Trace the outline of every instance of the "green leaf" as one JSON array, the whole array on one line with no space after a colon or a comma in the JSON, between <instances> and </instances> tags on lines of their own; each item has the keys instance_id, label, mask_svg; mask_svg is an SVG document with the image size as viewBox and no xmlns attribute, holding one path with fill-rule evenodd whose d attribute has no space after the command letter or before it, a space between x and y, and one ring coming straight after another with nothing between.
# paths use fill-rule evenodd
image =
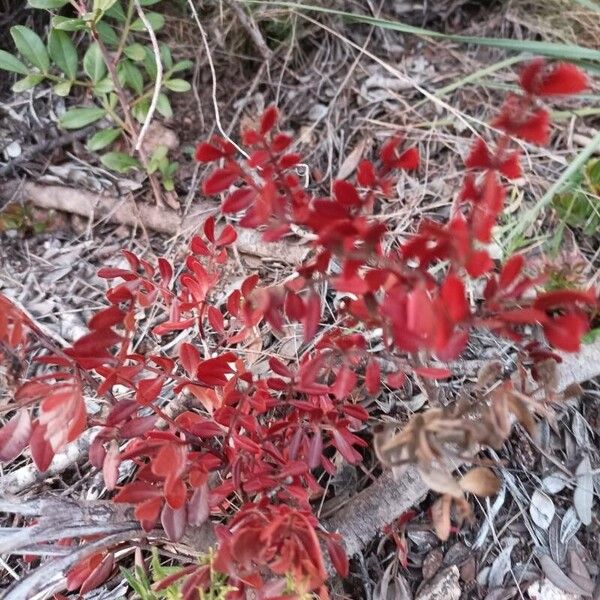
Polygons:
<instances>
[{"instance_id":1,"label":"green leaf","mask_svg":"<svg viewBox=\"0 0 600 600\"><path fill-rule=\"evenodd\" d=\"M189 60L183 60L178 62L169 70L172 74L189 69L194 65L193 61Z\"/></svg>"},{"instance_id":2,"label":"green leaf","mask_svg":"<svg viewBox=\"0 0 600 600\"><path fill-rule=\"evenodd\" d=\"M161 0L140 0L140 5L143 6L150 6L158 3Z\"/></svg>"},{"instance_id":3,"label":"green leaf","mask_svg":"<svg viewBox=\"0 0 600 600\"><path fill-rule=\"evenodd\" d=\"M138 43L133 43L125 48L124 52L127 57L134 61L143 61L146 55L145 49L143 45Z\"/></svg>"},{"instance_id":4,"label":"green leaf","mask_svg":"<svg viewBox=\"0 0 600 600\"><path fill-rule=\"evenodd\" d=\"M90 45L83 58L83 68L86 73L94 83L98 82L105 76L107 69L100 47L96 41Z\"/></svg>"},{"instance_id":5,"label":"green leaf","mask_svg":"<svg viewBox=\"0 0 600 600\"><path fill-rule=\"evenodd\" d=\"M123 84L127 85L134 92L140 96L143 92L143 77L141 71L130 61L124 58L119 65L117 70L119 81Z\"/></svg>"},{"instance_id":6,"label":"green leaf","mask_svg":"<svg viewBox=\"0 0 600 600\"><path fill-rule=\"evenodd\" d=\"M43 42L39 36L32 30L24 26L17 25L10 28L11 35L18 50L26 59L43 72L47 72L50 65L49 57Z\"/></svg>"},{"instance_id":7,"label":"green leaf","mask_svg":"<svg viewBox=\"0 0 600 600\"><path fill-rule=\"evenodd\" d=\"M90 138L87 143L87 149L90 151L97 151L103 149L111 144L122 135L122 130L119 128L111 128L99 131Z\"/></svg>"},{"instance_id":8,"label":"green leaf","mask_svg":"<svg viewBox=\"0 0 600 600\"><path fill-rule=\"evenodd\" d=\"M136 169L140 167L140 163L134 157L122 152L109 152L101 157L101 161L104 166L111 170L123 173L131 169Z\"/></svg>"},{"instance_id":9,"label":"green leaf","mask_svg":"<svg viewBox=\"0 0 600 600\"><path fill-rule=\"evenodd\" d=\"M29 73L29 69L16 57L8 52L4 50L0 50L0 69L3 70L18 73L23 75L27 75Z\"/></svg>"},{"instance_id":10,"label":"green leaf","mask_svg":"<svg viewBox=\"0 0 600 600\"><path fill-rule=\"evenodd\" d=\"M105 109L97 107L84 107L82 108L73 108L66 112L60 119L60 125L66 129L76 129L84 127L97 121L104 117L106 113Z\"/></svg>"},{"instance_id":11,"label":"green leaf","mask_svg":"<svg viewBox=\"0 0 600 600\"><path fill-rule=\"evenodd\" d=\"M106 94L113 91L114 87L113 83L110 77L106 77L95 83L93 89L95 93L100 94Z\"/></svg>"},{"instance_id":12,"label":"green leaf","mask_svg":"<svg viewBox=\"0 0 600 600\"><path fill-rule=\"evenodd\" d=\"M171 91L176 92L186 92L191 89L191 85L186 81L182 79L172 79L166 81L163 83L164 87L165 87Z\"/></svg>"},{"instance_id":13,"label":"green leaf","mask_svg":"<svg viewBox=\"0 0 600 600\"><path fill-rule=\"evenodd\" d=\"M173 111L170 102L168 98L164 93L160 93L158 97L157 105L157 109L160 114L167 119L173 117Z\"/></svg>"},{"instance_id":14,"label":"green leaf","mask_svg":"<svg viewBox=\"0 0 600 600\"><path fill-rule=\"evenodd\" d=\"M148 113L150 104L150 99L145 98L135 103L131 110L133 116L138 122L143 123ZM159 104L160 102L160 96L159 98ZM159 109L160 113L160 107Z\"/></svg>"},{"instance_id":15,"label":"green leaf","mask_svg":"<svg viewBox=\"0 0 600 600\"><path fill-rule=\"evenodd\" d=\"M151 156L150 161L158 163L164 159L165 159L168 153L168 147L161 144L156 147Z\"/></svg>"},{"instance_id":16,"label":"green leaf","mask_svg":"<svg viewBox=\"0 0 600 600\"><path fill-rule=\"evenodd\" d=\"M64 6L69 3L69 0L28 0L28 4L33 8L40 9L53 9L60 8Z\"/></svg>"},{"instance_id":17,"label":"green leaf","mask_svg":"<svg viewBox=\"0 0 600 600\"><path fill-rule=\"evenodd\" d=\"M157 71L155 58L153 52L149 48L145 47L145 51L146 55L143 62L145 70L151 80L155 80L157 76Z\"/></svg>"},{"instance_id":18,"label":"green leaf","mask_svg":"<svg viewBox=\"0 0 600 600\"><path fill-rule=\"evenodd\" d=\"M600 340L600 328L594 328L587 332L582 338L582 342L585 344L589 344L594 342Z\"/></svg>"},{"instance_id":19,"label":"green leaf","mask_svg":"<svg viewBox=\"0 0 600 600\"><path fill-rule=\"evenodd\" d=\"M111 8L105 12L105 15L118 21L124 23L127 19L126 15L123 9L121 2L116 2Z\"/></svg>"},{"instance_id":20,"label":"green leaf","mask_svg":"<svg viewBox=\"0 0 600 600\"><path fill-rule=\"evenodd\" d=\"M117 34L113 28L104 21L100 21L96 23L96 29L101 40L104 44L108 46L112 46L116 47L119 43L119 38Z\"/></svg>"},{"instance_id":21,"label":"green leaf","mask_svg":"<svg viewBox=\"0 0 600 600\"><path fill-rule=\"evenodd\" d=\"M161 59L162 63L166 70L170 70L173 66L173 60L172 55L170 49L167 44L161 42L159 47Z\"/></svg>"},{"instance_id":22,"label":"green leaf","mask_svg":"<svg viewBox=\"0 0 600 600\"><path fill-rule=\"evenodd\" d=\"M108 10L115 4L117 0L94 0L92 10L93 12L100 11L104 13Z\"/></svg>"},{"instance_id":23,"label":"green leaf","mask_svg":"<svg viewBox=\"0 0 600 600\"><path fill-rule=\"evenodd\" d=\"M118 98L116 94L117 93L112 92L108 94L109 107L113 110L115 109L118 102Z\"/></svg>"},{"instance_id":24,"label":"green leaf","mask_svg":"<svg viewBox=\"0 0 600 600\"><path fill-rule=\"evenodd\" d=\"M55 93L59 96L64 97L68 96L71 90L72 86L72 81L64 81L54 85L53 89Z\"/></svg>"},{"instance_id":25,"label":"green leaf","mask_svg":"<svg viewBox=\"0 0 600 600\"><path fill-rule=\"evenodd\" d=\"M25 91L34 87L46 78L40 74L29 74L24 78L16 82L11 88L13 92L17 93Z\"/></svg>"},{"instance_id":26,"label":"green leaf","mask_svg":"<svg viewBox=\"0 0 600 600\"><path fill-rule=\"evenodd\" d=\"M159 31L163 27L165 23L165 19L163 15L159 13L153 12L146 12L146 18L155 32ZM140 32L146 30L145 26L142 20L139 18L132 22L131 27L132 31Z\"/></svg>"},{"instance_id":27,"label":"green leaf","mask_svg":"<svg viewBox=\"0 0 600 600\"><path fill-rule=\"evenodd\" d=\"M69 18L61 16L54 16L51 21L52 28L64 31L76 31L83 30L87 28L87 24L84 19L76 18Z\"/></svg>"},{"instance_id":28,"label":"green leaf","mask_svg":"<svg viewBox=\"0 0 600 600\"><path fill-rule=\"evenodd\" d=\"M61 30L52 29L48 37L48 47L49 55L56 64L71 80L75 79L77 73L78 57L76 49L69 35Z\"/></svg>"}]
</instances>

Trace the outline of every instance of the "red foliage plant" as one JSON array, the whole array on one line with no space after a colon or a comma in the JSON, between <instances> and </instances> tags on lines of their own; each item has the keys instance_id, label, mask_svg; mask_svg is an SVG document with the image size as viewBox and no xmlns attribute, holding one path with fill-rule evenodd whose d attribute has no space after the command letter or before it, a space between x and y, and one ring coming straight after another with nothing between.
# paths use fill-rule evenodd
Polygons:
<instances>
[{"instance_id":1,"label":"red foliage plant","mask_svg":"<svg viewBox=\"0 0 600 600\"><path fill-rule=\"evenodd\" d=\"M498 265L487 250L506 197L506 182L522 175L516 138L543 145L549 139L549 113L539 100L550 95L578 93L586 87L586 77L573 66L537 60L524 67L520 79L522 94L510 94L492 124L500 132L491 142L478 137L465 161L467 172L447 223L426 219L404 243L385 249L386 224L371 214L381 199L393 197L398 171L418 169L420 154L397 135L382 146L376 159L359 163L355 181L334 181L329 197L316 196L304 187L295 170L302 158L291 150L293 138L277 131L278 109L269 106L257 126L242 133L250 156L241 160L233 144L217 136L197 146L196 160L216 164L202 184L204 195L222 195L222 215L239 215L239 227L262 228L265 241L279 240L296 226L313 235L313 255L297 268L295 276L282 285L262 286L258 275L251 275L227 297L224 307L214 302L237 230L231 224L219 229L212 216L193 239L183 265L173 265L163 257L154 264L126 250L127 268L101 268L99 276L113 282L106 295L109 304L90 320L89 333L62 351L46 339L47 353L35 358L44 371L19 386L15 398L19 409L0 431L0 458L8 462L29 446L35 464L44 472L57 452L91 426L99 427L88 452L91 464L102 471L107 488L115 491L114 502L129 503L145 532L161 524L170 538L179 539L188 525L199 526L218 517L216 566L228 575L234 588L229 597L242 599L248 589L261 590L262 597L282 596L286 576L291 575L300 591L324 590L327 574L320 548L327 547L334 565L343 576L349 568L339 537L320 528L312 506L324 494L316 474L336 472L336 455L354 465L362 460L368 412L356 400L379 394L382 384L397 389L412 375L438 380L452 376L447 364L461 356L473 331L485 329L512 341L536 362L553 355L552 349L576 352L588 327L587 311L599 303L594 290L542 291L543 275L529 275L519 254ZM244 344L253 341L259 327L281 332L288 322L302 325L306 348L295 366L270 357L268 376L255 376L244 360ZM7 298L0 296L0 339L5 357L24 354L28 336L44 336ZM100 554L70 574L69 584L97 583L112 570L112 557ZM328 287L345 295L336 324L319 334L324 290ZM90 388L106 402L101 416L88 416L83 392ZM207 583L206 570L186 571L188 596ZM140 340L147 325L153 328L157 350L144 352ZM466 292L475 280L482 283L483 297L475 303ZM383 349L376 355L365 332L379 331ZM134 466L133 477L123 484L118 469L123 462ZM544 333L549 348L533 340L537 329ZM168 352L176 334L177 352Z\"/></svg>"}]
</instances>

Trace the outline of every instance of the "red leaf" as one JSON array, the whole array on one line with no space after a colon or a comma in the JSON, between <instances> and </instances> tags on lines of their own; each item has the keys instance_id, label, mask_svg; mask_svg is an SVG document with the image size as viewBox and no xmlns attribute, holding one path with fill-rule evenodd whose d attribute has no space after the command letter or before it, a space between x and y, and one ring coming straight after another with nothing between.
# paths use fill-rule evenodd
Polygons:
<instances>
[{"instance_id":1,"label":"red leaf","mask_svg":"<svg viewBox=\"0 0 600 600\"><path fill-rule=\"evenodd\" d=\"M278 110L274 105L270 105L263 113L261 118L260 129L260 133L264 135L270 131L275 125L277 121L278 117Z\"/></svg>"},{"instance_id":2,"label":"red leaf","mask_svg":"<svg viewBox=\"0 0 600 600\"><path fill-rule=\"evenodd\" d=\"M452 372L447 368L425 367L416 367L412 370L418 375L428 379L445 379L451 376Z\"/></svg>"},{"instance_id":3,"label":"red leaf","mask_svg":"<svg viewBox=\"0 0 600 600\"><path fill-rule=\"evenodd\" d=\"M50 465L54 457L54 451L49 443L45 438L45 427L36 422L33 427L33 431L29 441L31 454L34 462L37 468L40 472L45 472Z\"/></svg>"},{"instance_id":4,"label":"red leaf","mask_svg":"<svg viewBox=\"0 0 600 600\"><path fill-rule=\"evenodd\" d=\"M143 529L147 532L151 531L155 526L158 520L162 503L161 497L154 497L143 502L137 505L134 512L134 515L141 525Z\"/></svg>"},{"instance_id":5,"label":"red leaf","mask_svg":"<svg viewBox=\"0 0 600 600\"><path fill-rule=\"evenodd\" d=\"M155 378L149 378L140 380L137 384L136 399L137 402L143 405L148 405L153 403L161 392L164 383L164 379L161 375Z\"/></svg>"},{"instance_id":6,"label":"red leaf","mask_svg":"<svg viewBox=\"0 0 600 600\"><path fill-rule=\"evenodd\" d=\"M100 330L109 328L116 324L121 323L125 315L125 314L117 305L113 305L100 311L91 318L88 324L89 330Z\"/></svg>"},{"instance_id":7,"label":"red leaf","mask_svg":"<svg viewBox=\"0 0 600 600\"><path fill-rule=\"evenodd\" d=\"M170 282L173 275L173 268L169 261L164 258L160 257L158 261L159 272L161 277L162 283L164 286L168 286Z\"/></svg>"},{"instance_id":8,"label":"red leaf","mask_svg":"<svg viewBox=\"0 0 600 600\"><path fill-rule=\"evenodd\" d=\"M472 147L465 161L465 166L468 168L489 168L491 165L491 156L486 142L481 138L477 138Z\"/></svg>"},{"instance_id":9,"label":"red leaf","mask_svg":"<svg viewBox=\"0 0 600 600\"><path fill-rule=\"evenodd\" d=\"M334 428L332 431L333 437L333 443L344 459L351 464L356 464L361 461L361 456L350 444L338 429Z\"/></svg>"},{"instance_id":10,"label":"red leaf","mask_svg":"<svg viewBox=\"0 0 600 600\"><path fill-rule=\"evenodd\" d=\"M231 245L237 239L237 235L236 231L232 225L228 224L223 228L217 240L215 242L215 246L219 247Z\"/></svg>"},{"instance_id":11,"label":"red leaf","mask_svg":"<svg viewBox=\"0 0 600 600\"><path fill-rule=\"evenodd\" d=\"M118 278L120 277L128 279L135 278L135 275L131 273L131 271L125 269L119 268L105 267L101 267L97 272L98 277L108 279Z\"/></svg>"},{"instance_id":12,"label":"red leaf","mask_svg":"<svg viewBox=\"0 0 600 600\"><path fill-rule=\"evenodd\" d=\"M269 365L273 372L283 377L291 378L293 375L289 368L278 359L275 357L269 357Z\"/></svg>"},{"instance_id":13,"label":"red leaf","mask_svg":"<svg viewBox=\"0 0 600 600\"><path fill-rule=\"evenodd\" d=\"M79 595L82 596L88 592L97 588L108 579L111 574L114 567L114 554L110 553L92 570L79 589Z\"/></svg>"},{"instance_id":14,"label":"red leaf","mask_svg":"<svg viewBox=\"0 0 600 600\"><path fill-rule=\"evenodd\" d=\"M361 186L371 188L375 186L377 180L373 163L367 160L362 160L357 167L357 181Z\"/></svg>"},{"instance_id":15,"label":"red leaf","mask_svg":"<svg viewBox=\"0 0 600 600\"><path fill-rule=\"evenodd\" d=\"M174 479L169 477L165 490L165 499L170 507L177 510L185 506L185 504L187 497L187 489L185 483L179 478Z\"/></svg>"},{"instance_id":16,"label":"red leaf","mask_svg":"<svg viewBox=\"0 0 600 600\"><path fill-rule=\"evenodd\" d=\"M211 358L201 362L196 371L196 377L201 381L207 385L223 386L227 383L228 379L226 375L233 372L228 363L228 361L222 357Z\"/></svg>"},{"instance_id":17,"label":"red leaf","mask_svg":"<svg viewBox=\"0 0 600 600\"><path fill-rule=\"evenodd\" d=\"M215 195L227 190L239 177L237 171L232 171L231 168L217 168L211 172L211 173L203 182L202 186L204 194L209 195Z\"/></svg>"},{"instance_id":18,"label":"red leaf","mask_svg":"<svg viewBox=\"0 0 600 600\"><path fill-rule=\"evenodd\" d=\"M502 312L498 314L498 318L502 319L504 322L518 324L524 324L545 323L548 319L548 318L545 312L532 308L521 308Z\"/></svg>"},{"instance_id":19,"label":"red leaf","mask_svg":"<svg viewBox=\"0 0 600 600\"><path fill-rule=\"evenodd\" d=\"M560 63L553 65L548 64L546 60L542 58L538 58L527 64L522 70L520 74L520 83L522 88L530 94L542 96L557 95L576 94L588 89L589 83L587 75L572 64Z\"/></svg>"},{"instance_id":20,"label":"red leaf","mask_svg":"<svg viewBox=\"0 0 600 600\"><path fill-rule=\"evenodd\" d=\"M134 481L123 486L115 496L113 501L120 503L139 504L151 499L161 498L162 494L161 490L157 487L143 481Z\"/></svg>"},{"instance_id":21,"label":"red leaf","mask_svg":"<svg viewBox=\"0 0 600 600\"><path fill-rule=\"evenodd\" d=\"M256 198L256 191L248 187L242 187L242 188L234 190L230 195L226 197L221 206L222 213L234 213L239 212L248 208Z\"/></svg>"},{"instance_id":22,"label":"red leaf","mask_svg":"<svg viewBox=\"0 0 600 600\"><path fill-rule=\"evenodd\" d=\"M112 491L116 486L118 475L118 471L121 460L118 444L113 440L110 445L103 462L103 469L102 467L104 481L107 489Z\"/></svg>"},{"instance_id":23,"label":"red leaf","mask_svg":"<svg viewBox=\"0 0 600 600\"><path fill-rule=\"evenodd\" d=\"M503 267L500 274L499 285L502 290L509 287L520 274L524 265L524 257L521 255L515 255L509 258Z\"/></svg>"},{"instance_id":24,"label":"red leaf","mask_svg":"<svg viewBox=\"0 0 600 600\"><path fill-rule=\"evenodd\" d=\"M450 318L456 323L463 321L470 314L469 305L466 296L464 284L460 278L453 274L449 274L441 285L440 294Z\"/></svg>"},{"instance_id":25,"label":"red leaf","mask_svg":"<svg viewBox=\"0 0 600 600\"><path fill-rule=\"evenodd\" d=\"M534 307L543 310L547 310L553 308L565 307L572 306L579 303L591 306L597 305L598 301L593 290L581 291L583 290L566 290L558 290L544 293L538 296L534 303Z\"/></svg>"},{"instance_id":26,"label":"red leaf","mask_svg":"<svg viewBox=\"0 0 600 600\"><path fill-rule=\"evenodd\" d=\"M179 357L182 365L190 377L193 377L201 360L199 352L195 346L187 342L183 342L179 347Z\"/></svg>"},{"instance_id":27,"label":"red leaf","mask_svg":"<svg viewBox=\"0 0 600 600\"><path fill-rule=\"evenodd\" d=\"M470 276L476 278L481 276L490 271L493 267L493 262L486 250L479 250L471 253L471 254L465 266Z\"/></svg>"},{"instance_id":28,"label":"red leaf","mask_svg":"<svg viewBox=\"0 0 600 600\"><path fill-rule=\"evenodd\" d=\"M279 153L283 151L293 142L293 138L286 134L282 133L278 133L273 137L272 144L272 150L277 153Z\"/></svg>"},{"instance_id":29,"label":"red leaf","mask_svg":"<svg viewBox=\"0 0 600 600\"><path fill-rule=\"evenodd\" d=\"M179 444L171 443L167 443L161 447L155 458L152 462L152 472L159 477L168 478L175 478L180 476L185 467L187 454L185 447Z\"/></svg>"},{"instance_id":30,"label":"red leaf","mask_svg":"<svg viewBox=\"0 0 600 600\"><path fill-rule=\"evenodd\" d=\"M589 82L586 74L573 65L561 63L554 66L548 74L543 79L538 87L537 94L542 96L572 94L576 94L585 91L589 86Z\"/></svg>"},{"instance_id":31,"label":"red leaf","mask_svg":"<svg viewBox=\"0 0 600 600\"><path fill-rule=\"evenodd\" d=\"M195 154L195 159L200 162L210 162L215 161L223 157L224 153L218 148L206 142L198 144Z\"/></svg>"},{"instance_id":32,"label":"red leaf","mask_svg":"<svg viewBox=\"0 0 600 600\"><path fill-rule=\"evenodd\" d=\"M225 333L224 324L224 318L222 313L217 308L213 306L209 306L207 310L208 321L213 329L218 333L222 335Z\"/></svg>"},{"instance_id":33,"label":"red leaf","mask_svg":"<svg viewBox=\"0 0 600 600\"><path fill-rule=\"evenodd\" d=\"M85 581L101 562L105 556L103 552L97 552L88 558L75 564L67 573L67 590L72 591L76 590L82 586Z\"/></svg>"},{"instance_id":34,"label":"red leaf","mask_svg":"<svg viewBox=\"0 0 600 600\"><path fill-rule=\"evenodd\" d=\"M401 371L387 374L386 378L386 382L389 387L393 389L398 389L404 386L407 378L405 373Z\"/></svg>"},{"instance_id":35,"label":"red leaf","mask_svg":"<svg viewBox=\"0 0 600 600\"><path fill-rule=\"evenodd\" d=\"M346 206L355 207L360 206L361 202L359 195L354 186L349 182L341 180L338 180L333 183L333 192L337 202L342 205Z\"/></svg>"},{"instance_id":36,"label":"red leaf","mask_svg":"<svg viewBox=\"0 0 600 600\"><path fill-rule=\"evenodd\" d=\"M400 155L395 164L395 167L406 170L416 170L419 166L419 152L417 148L409 148Z\"/></svg>"},{"instance_id":37,"label":"red leaf","mask_svg":"<svg viewBox=\"0 0 600 600\"><path fill-rule=\"evenodd\" d=\"M315 292L309 296L306 302L306 310L303 318L304 334L304 342L308 342L314 337L317 332L319 324L321 306L319 297Z\"/></svg>"},{"instance_id":38,"label":"red leaf","mask_svg":"<svg viewBox=\"0 0 600 600\"><path fill-rule=\"evenodd\" d=\"M551 346L560 350L567 352L576 352L580 350L582 336L589 330L589 324L587 318L582 315L574 313L567 314L558 316L545 323L543 328L546 338Z\"/></svg>"},{"instance_id":39,"label":"red leaf","mask_svg":"<svg viewBox=\"0 0 600 600\"><path fill-rule=\"evenodd\" d=\"M342 400L348 397L356 385L357 377L355 373L348 367L342 367L338 372L334 383L332 387L332 392L338 400Z\"/></svg>"},{"instance_id":40,"label":"red leaf","mask_svg":"<svg viewBox=\"0 0 600 600\"><path fill-rule=\"evenodd\" d=\"M336 571L342 578L347 578L349 571L349 560L344 548L341 536L338 534L328 534L325 538L326 546L333 565Z\"/></svg>"},{"instance_id":41,"label":"red leaf","mask_svg":"<svg viewBox=\"0 0 600 600\"><path fill-rule=\"evenodd\" d=\"M522 176L522 172L520 160L520 155L518 151L514 151L509 154L501 163L499 167L502 174L509 179L516 179Z\"/></svg>"},{"instance_id":42,"label":"red leaf","mask_svg":"<svg viewBox=\"0 0 600 600\"><path fill-rule=\"evenodd\" d=\"M367 366L365 376L365 382L367 391L371 395L375 395L379 392L381 383L381 372L379 364L376 359L370 358Z\"/></svg>"},{"instance_id":43,"label":"red leaf","mask_svg":"<svg viewBox=\"0 0 600 600\"><path fill-rule=\"evenodd\" d=\"M25 409L21 409L13 416L11 420L0 429L0 462L8 462L14 459L28 445L32 431L32 426L28 411Z\"/></svg>"}]
</instances>

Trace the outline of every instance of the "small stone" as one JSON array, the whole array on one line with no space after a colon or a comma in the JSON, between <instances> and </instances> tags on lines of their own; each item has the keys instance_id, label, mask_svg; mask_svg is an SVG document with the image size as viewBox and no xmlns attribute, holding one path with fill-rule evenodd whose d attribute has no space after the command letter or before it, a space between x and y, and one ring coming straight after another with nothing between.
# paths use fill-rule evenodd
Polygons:
<instances>
[{"instance_id":1,"label":"small stone","mask_svg":"<svg viewBox=\"0 0 600 600\"><path fill-rule=\"evenodd\" d=\"M5 154L7 158L13 159L18 157L21 155L22 151L21 145L16 141L12 141L5 149Z\"/></svg>"}]
</instances>

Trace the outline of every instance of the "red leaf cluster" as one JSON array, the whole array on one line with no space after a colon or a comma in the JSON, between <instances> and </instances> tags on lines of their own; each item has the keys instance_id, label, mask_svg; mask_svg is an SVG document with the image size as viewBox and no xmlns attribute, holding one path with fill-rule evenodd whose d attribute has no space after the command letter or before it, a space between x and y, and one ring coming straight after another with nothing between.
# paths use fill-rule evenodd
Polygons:
<instances>
[{"instance_id":1,"label":"red leaf cluster","mask_svg":"<svg viewBox=\"0 0 600 600\"><path fill-rule=\"evenodd\" d=\"M16 411L0 431L0 460L11 460L28 446L39 469L45 470L57 451L92 424L99 429L89 449L90 462L103 473L107 488L115 491L114 501L133 505L136 518L148 532L160 523L171 539L180 539L188 525L198 526L217 516L223 524L216 528L220 542L215 567L228 574L240 597L249 589L281 595L287 574L293 576L299 591L323 594L326 577L320 541L324 542L339 573L349 570L340 538L321 531L312 509L325 493L319 482L323 473L335 475L339 459L355 465L362 460L368 411L360 401L386 388L401 388L410 377L440 379L452 376L445 363L461 356L473 331L484 328L512 340L536 362L552 355L552 348L576 352L598 301L595 290L543 291L544 273L530 273L519 254L500 264L487 251L506 198L505 181L521 177L519 154L512 137L543 144L549 137L549 115L539 97L582 91L587 79L574 66L533 61L521 73L522 94L510 94L493 124L502 133L490 140L476 139L465 161L468 170L447 222L427 219L399 245L384 244L388 226L372 214L378 203L391 201L400 172L418 170L419 152L397 136L383 144L374 160L362 159L352 181L334 181L324 197L306 189L295 171L302 157L291 149L293 138L277 130L278 110L269 106L255 127L242 132L249 158L240 159L232 142L215 137L197 146L196 160L214 164L202 187L205 195L223 194L222 215L240 213L239 226L262 229L265 240L277 240L297 226L310 234L314 250L291 279L280 285L263 285L258 274L248 275L235 289L223 291L222 283L237 229L210 216L190 242L190 249L177 265L162 257L153 262L124 250L125 267L104 267L98 274L109 281L108 304L89 321L89 332L65 349L52 347L38 362L41 372L18 388ZM269 357L267 370L253 369L246 358L257 337L298 324L305 334L295 362ZM0 351L24 353L29 336L42 335L13 304L0 294ZM112 554L94 556L68 574L69 589L88 590L113 572ZM207 584L210 574L203 566L174 573L172 581L183 578L186 599ZM324 295L332 288L341 299L334 325L323 331ZM90 392L103 402L102 417L88 418L83 395ZM134 466L134 476L125 483L119 479L122 462ZM543 332L550 349L533 342L536 327ZM473 295L475 287L484 289L481 299Z\"/></svg>"}]
</instances>

